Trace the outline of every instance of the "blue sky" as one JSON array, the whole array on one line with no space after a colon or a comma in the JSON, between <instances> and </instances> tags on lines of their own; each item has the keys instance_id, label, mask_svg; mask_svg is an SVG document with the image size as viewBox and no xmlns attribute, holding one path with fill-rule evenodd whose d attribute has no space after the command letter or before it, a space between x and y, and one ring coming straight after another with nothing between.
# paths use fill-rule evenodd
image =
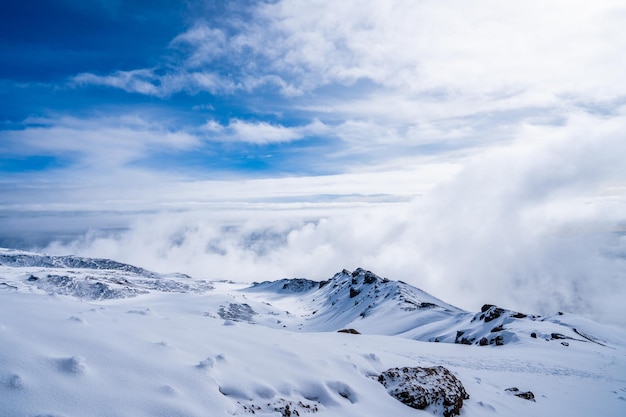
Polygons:
<instances>
[{"instance_id":1,"label":"blue sky","mask_svg":"<svg viewBox=\"0 0 626 417\"><path fill-rule=\"evenodd\" d=\"M42 1L4 3L0 21L0 245L114 258L158 270L176 270L204 277L208 264L217 276L233 279L270 279L293 275L324 279L343 268L365 267L418 285L463 306L496 301L521 309L572 309L600 317L621 309L620 295L626 295L624 252L626 156L626 56L626 9L622 1L459 1L402 0L378 1L103 1ZM594 304L605 297L609 306L600 311Z\"/></svg>"}]
</instances>

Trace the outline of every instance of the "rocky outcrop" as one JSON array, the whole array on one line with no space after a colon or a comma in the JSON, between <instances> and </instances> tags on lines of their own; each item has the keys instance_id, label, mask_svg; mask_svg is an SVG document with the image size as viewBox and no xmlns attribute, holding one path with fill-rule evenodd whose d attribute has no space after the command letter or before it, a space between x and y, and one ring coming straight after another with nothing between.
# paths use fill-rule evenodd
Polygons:
<instances>
[{"instance_id":1,"label":"rocky outcrop","mask_svg":"<svg viewBox=\"0 0 626 417\"><path fill-rule=\"evenodd\" d=\"M360 335L361 333L355 329L351 328L347 328L349 329L344 329L338 330L338 332L343 333L353 334Z\"/></svg>"},{"instance_id":2,"label":"rocky outcrop","mask_svg":"<svg viewBox=\"0 0 626 417\"><path fill-rule=\"evenodd\" d=\"M246 303L229 303L228 306L220 306L218 313L221 319L228 320L238 322L252 322L253 316L257 314L252 308L251 306Z\"/></svg>"},{"instance_id":3,"label":"rocky outcrop","mask_svg":"<svg viewBox=\"0 0 626 417\"><path fill-rule=\"evenodd\" d=\"M388 393L403 403L415 409L426 410L445 417L458 415L465 399L470 398L462 384L449 370L442 366L428 367L415 367L393 368L384 372L378 377L378 381L386 388Z\"/></svg>"},{"instance_id":4,"label":"rocky outcrop","mask_svg":"<svg viewBox=\"0 0 626 417\"><path fill-rule=\"evenodd\" d=\"M521 391L516 387L513 387L505 389L505 391L514 395L517 397L534 402L535 402L535 398L534 394L530 391L523 392Z\"/></svg>"}]
</instances>

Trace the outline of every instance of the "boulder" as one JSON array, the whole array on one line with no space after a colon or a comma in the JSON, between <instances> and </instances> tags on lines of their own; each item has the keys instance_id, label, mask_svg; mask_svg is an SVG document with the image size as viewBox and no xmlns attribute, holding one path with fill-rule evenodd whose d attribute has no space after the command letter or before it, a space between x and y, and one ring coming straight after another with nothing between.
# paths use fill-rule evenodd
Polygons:
<instances>
[{"instance_id":1,"label":"boulder","mask_svg":"<svg viewBox=\"0 0 626 417\"><path fill-rule=\"evenodd\" d=\"M517 387L513 387L505 389L505 391L510 393L520 398L534 402L535 402L535 398L534 394L530 391L523 392L518 389Z\"/></svg>"},{"instance_id":2,"label":"boulder","mask_svg":"<svg viewBox=\"0 0 626 417\"><path fill-rule=\"evenodd\" d=\"M393 368L383 372L377 379L386 389L389 394L403 403L415 409L426 410L445 417L459 415L464 400L470 398L462 384L449 370L442 366L428 367L413 367Z\"/></svg>"}]
</instances>

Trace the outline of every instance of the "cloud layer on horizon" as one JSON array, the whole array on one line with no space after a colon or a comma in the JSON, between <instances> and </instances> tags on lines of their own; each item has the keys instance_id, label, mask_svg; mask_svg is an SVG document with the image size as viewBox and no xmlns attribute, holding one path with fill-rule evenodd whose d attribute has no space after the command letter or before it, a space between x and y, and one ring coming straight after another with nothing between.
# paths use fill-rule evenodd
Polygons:
<instances>
[{"instance_id":1,"label":"cloud layer on horizon","mask_svg":"<svg viewBox=\"0 0 626 417\"><path fill-rule=\"evenodd\" d=\"M166 271L172 268L200 277L252 281L302 276L315 279L325 279L341 268L364 267L395 279L402 279L468 309L477 309L481 303L493 302L524 311L543 314L559 310L573 311L619 325L626 325L621 297L626 291L624 254L626 250L624 207L626 191L620 184L626 173L620 157L626 153L626 144L619 134L626 126L626 117L601 120L597 117L580 114L561 127L528 127L519 131L514 142L475 157L455 175L409 203L369 203L359 206L353 202L332 208L329 204L291 210L276 204L258 205L234 214L231 208L156 214L138 219L128 231L112 233L93 232L69 243L53 243L44 249L50 252L105 256ZM527 135L543 138L540 142L527 140ZM272 184L267 190L268 196L276 189Z\"/></svg>"}]
</instances>

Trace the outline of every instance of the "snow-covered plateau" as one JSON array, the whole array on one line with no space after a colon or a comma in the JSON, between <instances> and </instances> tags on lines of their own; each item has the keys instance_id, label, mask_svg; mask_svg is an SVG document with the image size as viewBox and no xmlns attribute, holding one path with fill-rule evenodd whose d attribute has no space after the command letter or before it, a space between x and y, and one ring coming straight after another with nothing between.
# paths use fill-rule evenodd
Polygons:
<instances>
[{"instance_id":1,"label":"snow-covered plateau","mask_svg":"<svg viewBox=\"0 0 626 417\"><path fill-rule=\"evenodd\" d=\"M491 305L477 306L477 312L467 312L405 283L382 278L367 270L342 271L322 283L300 278L250 284L195 279L181 274L164 275L109 260L44 255L0 248L0 417L132 417L305 416L362 417L452 415L444 402L434 400L419 410L399 401L412 396L401 391L407 385L436 392L452 389L462 393L460 416L626 416L626 332L562 311L548 316L537 316Z\"/></svg>"}]
</instances>

